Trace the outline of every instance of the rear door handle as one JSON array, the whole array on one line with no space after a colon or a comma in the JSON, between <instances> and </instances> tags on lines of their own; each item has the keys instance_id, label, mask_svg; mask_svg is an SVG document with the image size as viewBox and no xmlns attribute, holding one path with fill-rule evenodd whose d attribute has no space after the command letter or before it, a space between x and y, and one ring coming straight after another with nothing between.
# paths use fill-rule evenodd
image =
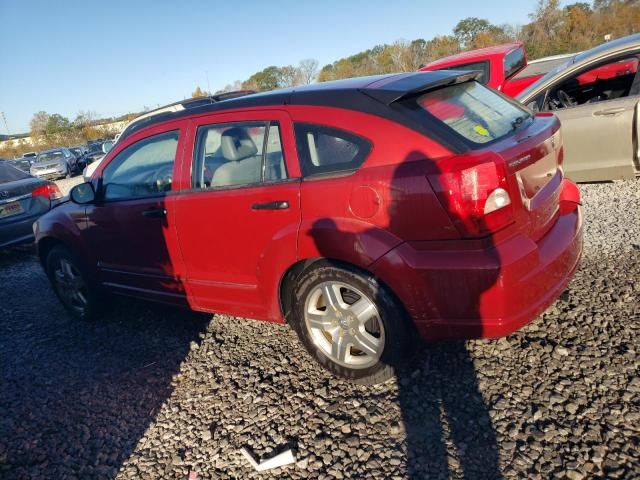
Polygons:
<instances>
[{"instance_id":1,"label":"rear door handle","mask_svg":"<svg viewBox=\"0 0 640 480\"><path fill-rule=\"evenodd\" d=\"M288 209L289 205L288 201L280 200L276 201L262 203L257 203L253 204L251 208L254 210L279 210Z\"/></svg>"},{"instance_id":2,"label":"rear door handle","mask_svg":"<svg viewBox=\"0 0 640 480\"><path fill-rule=\"evenodd\" d=\"M615 116L625 111L625 107L615 107L617 108L612 108L600 110L594 112L594 115L599 116Z\"/></svg>"},{"instance_id":3,"label":"rear door handle","mask_svg":"<svg viewBox=\"0 0 640 480\"><path fill-rule=\"evenodd\" d=\"M153 208L142 211L142 215L145 217L156 218L158 218L166 216L167 211L163 208Z\"/></svg>"}]
</instances>

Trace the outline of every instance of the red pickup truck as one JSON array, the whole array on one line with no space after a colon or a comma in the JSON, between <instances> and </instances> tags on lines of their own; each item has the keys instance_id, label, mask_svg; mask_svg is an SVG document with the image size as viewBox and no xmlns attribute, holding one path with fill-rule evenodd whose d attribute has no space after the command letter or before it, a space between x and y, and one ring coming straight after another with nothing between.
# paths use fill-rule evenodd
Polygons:
<instances>
[{"instance_id":1,"label":"red pickup truck","mask_svg":"<svg viewBox=\"0 0 640 480\"><path fill-rule=\"evenodd\" d=\"M482 83L503 92L510 97L514 97L555 67L568 60L574 53L546 57L528 62L523 42L514 42L465 52L442 58L430 63L421 68L422 71L443 70L477 70L483 73L476 79ZM577 77L578 85L593 83L596 79L603 80L637 71L638 60L628 61L605 65Z\"/></svg>"},{"instance_id":2,"label":"red pickup truck","mask_svg":"<svg viewBox=\"0 0 640 480\"><path fill-rule=\"evenodd\" d=\"M553 66L553 61L550 65L530 64L533 68L529 68L524 47L521 41L464 52L434 61L421 68L422 71L441 70L479 70L483 74L477 79L482 83L503 92L512 97L537 80ZM530 75L525 71L530 70Z\"/></svg>"}]
</instances>

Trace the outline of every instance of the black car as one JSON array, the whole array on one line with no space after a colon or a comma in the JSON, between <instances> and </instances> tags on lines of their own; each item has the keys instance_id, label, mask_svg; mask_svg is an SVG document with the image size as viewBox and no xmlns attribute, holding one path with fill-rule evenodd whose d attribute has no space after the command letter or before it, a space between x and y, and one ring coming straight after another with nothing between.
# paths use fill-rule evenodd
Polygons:
<instances>
[{"instance_id":1,"label":"black car","mask_svg":"<svg viewBox=\"0 0 640 480\"><path fill-rule=\"evenodd\" d=\"M26 173L30 173L30 168L33 163L33 159L29 157L23 157L16 159L12 160L8 160L7 162L16 168Z\"/></svg>"},{"instance_id":2,"label":"black car","mask_svg":"<svg viewBox=\"0 0 640 480\"><path fill-rule=\"evenodd\" d=\"M0 164L0 248L16 244L33 241L33 231L32 226L35 220L48 211L62 199L62 194L55 183L47 180L35 178L5 162Z\"/></svg>"},{"instance_id":3,"label":"black car","mask_svg":"<svg viewBox=\"0 0 640 480\"><path fill-rule=\"evenodd\" d=\"M86 150L79 146L75 147L69 147L69 150L76 158L75 166L76 165L75 173L81 173L85 168L87 163L86 158Z\"/></svg>"}]
</instances>

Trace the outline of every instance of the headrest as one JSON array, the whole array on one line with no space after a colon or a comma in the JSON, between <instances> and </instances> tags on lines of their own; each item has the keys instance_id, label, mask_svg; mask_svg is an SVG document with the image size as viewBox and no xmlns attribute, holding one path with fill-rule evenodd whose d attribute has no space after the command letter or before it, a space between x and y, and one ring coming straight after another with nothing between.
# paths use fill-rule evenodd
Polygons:
<instances>
[{"instance_id":1,"label":"headrest","mask_svg":"<svg viewBox=\"0 0 640 480\"><path fill-rule=\"evenodd\" d=\"M244 128L238 127L234 127L224 132L221 137L221 144L222 154L224 158L230 161L238 161L256 155L257 151L257 147Z\"/></svg>"}]
</instances>

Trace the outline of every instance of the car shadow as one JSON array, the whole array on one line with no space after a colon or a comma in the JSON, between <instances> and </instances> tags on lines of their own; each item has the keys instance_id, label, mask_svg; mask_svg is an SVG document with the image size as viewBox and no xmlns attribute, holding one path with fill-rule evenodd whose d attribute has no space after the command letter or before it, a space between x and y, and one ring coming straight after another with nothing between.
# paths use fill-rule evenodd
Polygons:
<instances>
[{"instance_id":1,"label":"car shadow","mask_svg":"<svg viewBox=\"0 0 640 480\"><path fill-rule=\"evenodd\" d=\"M489 409L480 391L473 360L464 341L442 342L418 343L417 353L408 364L402 359L391 365L395 373L398 392L397 397L403 423L400 434L405 438L406 461L402 467L404 476L413 479L432 478L501 479L496 434L492 426ZM496 283L500 270L500 260L489 239L485 243L487 258L497 267L482 274L475 279L473 288L458 282L459 278L437 277L435 288L453 290L449 297L458 303L460 316L466 323L466 333L472 338L482 336L481 313L481 295ZM390 204L386 205L388 222L381 227L390 232L400 231L403 226L396 223L406 221L397 216L398 209L409 209L416 214L415 222L422 221L420 206L405 203L416 201L407 193L415 177L416 165L431 173L441 173L438 165L422 152L413 151L395 169L391 178L378 184L390 190L389 195L379 195L383 198L390 198ZM320 254L330 259L331 248L327 243L327 227L339 230L332 218L320 218L315 221L310 233ZM355 248L362 248L362 240L368 233L375 237L375 229L358 233L344 232L339 237ZM451 205L443 204L452 219L457 220ZM401 306L395 313L410 322ZM376 303L385 305L385 299L378 298ZM434 317L426 319L428 323L439 319ZM418 332L411 330L414 338L418 338Z\"/></svg>"},{"instance_id":2,"label":"car shadow","mask_svg":"<svg viewBox=\"0 0 640 480\"><path fill-rule=\"evenodd\" d=\"M100 320L83 322L70 317L54 295L31 247L21 247L0 255L0 268L4 278L11 279L0 290L0 413L0 477L4 479L33 478L114 478L154 420L159 410L172 393L176 375L194 343L198 345L212 318L208 315L124 298L111 298L107 311Z\"/></svg>"}]
</instances>

